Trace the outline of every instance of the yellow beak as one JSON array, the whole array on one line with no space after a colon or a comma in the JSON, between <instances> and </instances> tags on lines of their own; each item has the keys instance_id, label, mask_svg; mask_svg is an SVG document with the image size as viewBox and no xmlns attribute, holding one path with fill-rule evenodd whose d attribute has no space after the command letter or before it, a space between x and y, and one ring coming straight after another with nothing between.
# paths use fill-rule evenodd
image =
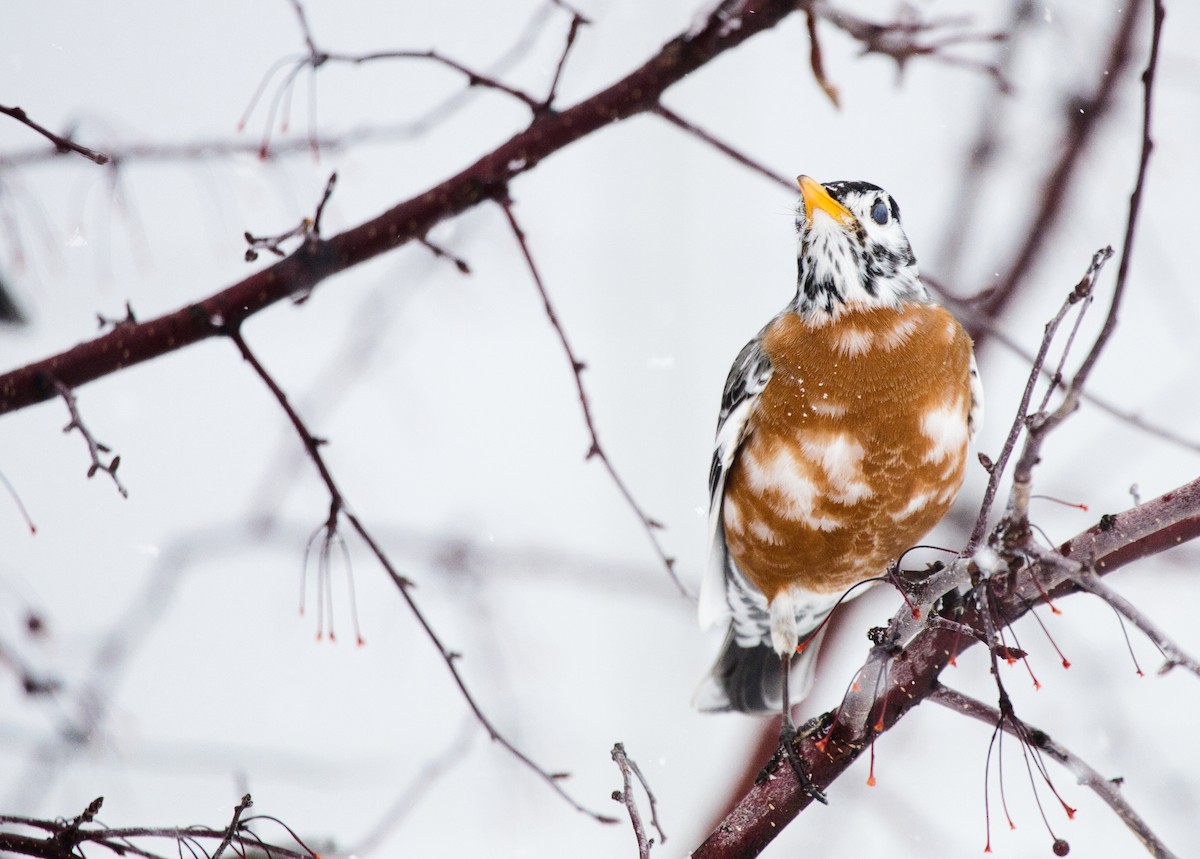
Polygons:
<instances>
[{"instance_id":1,"label":"yellow beak","mask_svg":"<svg viewBox=\"0 0 1200 859\"><path fill-rule=\"evenodd\" d=\"M841 204L833 198L823 186L807 175L801 175L796 179L802 194L806 219L811 223L815 208L823 211L840 224L851 224L855 217Z\"/></svg>"}]
</instances>

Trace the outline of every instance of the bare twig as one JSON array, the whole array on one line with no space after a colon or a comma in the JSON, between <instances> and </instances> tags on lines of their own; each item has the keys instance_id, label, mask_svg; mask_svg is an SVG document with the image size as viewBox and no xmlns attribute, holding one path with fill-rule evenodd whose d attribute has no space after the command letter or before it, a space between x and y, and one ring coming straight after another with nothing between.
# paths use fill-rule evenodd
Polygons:
<instances>
[{"instance_id":1,"label":"bare twig","mask_svg":"<svg viewBox=\"0 0 1200 859\"><path fill-rule=\"evenodd\" d=\"M611 752L612 759L616 762L621 772L623 783L622 790L613 792L612 798L626 807L639 848L639 859L649 859L651 849L655 840L647 836L644 824L635 799L632 794L632 775L636 777L647 796L651 812L651 824L657 832L661 843L665 843L667 839L657 819L657 807L656 800L645 778L635 761L627 756L623 743L617 742Z\"/></svg>"},{"instance_id":2,"label":"bare twig","mask_svg":"<svg viewBox=\"0 0 1200 859\"><path fill-rule=\"evenodd\" d=\"M446 647L411 594L411 581L399 573L387 555L358 517L349 508L320 450L321 440L312 434L274 378L258 360L237 328L231 327L222 332L232 340L244 358L271 392L294 428L327 489L331 500L331 520L342 515L363 541L392 580L405 603L444 663L466 704L489 736L548 785L575 809L601 822L614 823L615 819L587 809L567 793L560 784L561 775L543 769L498 731L469 690L456 664L459 655Z\"/></svg>"},{"instance_id":3,"label":"bare twig","mask_svg":"<svg viewBox=\"0 0 1200 859\"><path fill-rule=\"evenodd\" d=\"M2 470L0 473L0 481L12 499L31 534L37 534L37 529L24 503L9 479Z\"/></svg>"},{"instance_id":4,"label":"bare twig","mask_svg":"<svg viewBox=\"0 0 1200 859\"><path fill-rule=\"evenodd\" d=\"M294 238L301 238L305 244L320 239L320 222L326 206L333 192L337 178L336 170L329 177L313 217L304 217L297 226L278 234L266 236L256 236L248 231L244 232L244 238L248 245L243 258L249 263L258 259L259 250L265 250L280 258L285 258L287 254L282 243Z\"/></svg>"},{"instance_id":5,"label":"bare twig","mask_svg":"<svg viewBox=\"0 0 1200 859\"><path fill-rule=\"evenodd\" d=\"M232 818L224 836L209 859L219 859L235 837L241 826L240 819L244 811L253 805L251 795L247 792L235 808Z\"/></svg>"},{"instance_id":6,"label":"bare twig","mask_svg":"<svg viewBox=\"0 0 1200 859\"><path fill-rule=\"evenodd\" d=\"M664 105L660 104L654 108L654 113L691 135L708 144L740 164L794 193L796 192L796 184L794 180L790 180L715 137L679 115Z\"/></svg>"},{"instance_id":7,"label":"bare twig","mask_svg":"<svg viewBox=\"0 0 1200 859\"><path fill-rule=\"evenodd\" d=\"M645 512L615 467L599 440L595 421L582 377L586 364L578 358L565 333L531 253L526 236L515 217L511 200L502 196L498 201L517 241L532 279L540 295L547 317L557 336L565 356L572 368L577 395L591 444L585 458L599 460L629 507L638 518L655 552L681 594L691 597L675 570L675 559L667 554L656 532L664 526Z\"/></svg>"},{"instance_id":8,"label":"bare twig","mask_svg":"<svg viewBox=\"0 0 1200 859\"><path fill-rule=\"evenodd\" d=\"M984 316L976 309L972 301L958 298L949 293L940 279L929 276L923 272L922 281L937 292L943 301L954 308L956 316L975 329L986 331L990 339L999 344L1031 366L1035 363L1035 355L1023 347L1003 330L997 322ZM1081 401L1091 405L1115 419L1143 433L1194 453L1200 453L1200 440L1186 436L1172 428L1147 419L1134 411L1118 406L1109 400L1085 389L1081 393ZM1065 391L1065 384L1061 379L1055 379L1052 371L1043 365L1041 373L1050 379L1051 390Z\"/></svg>"},{"instance_id":9,"label":"bare twig","mask_svg":"<svg viewBox=\"0 0 1200 859\"><path fill-rule=\"evenodd\" d=\"M224 159L237 155L255 155L265 162L310 153L314 150L327 153L345 150L369 141L389 141L414 139L427 132L437 123L463 108L470 100L473 90L466 88L449 96L413 120L386 125L367 125L339 134L286 138L272 142L269 150L263 151L262 144L236 139L217 139L179 143L168 143L144 141L108 145L106 149L115 164L124 165L141 162L189 162ZM530 45L534 43L555 4L565 8L565 4L551 2L534 11L520 35L503 55L484 71L490 78L501 75L526 54ZM37 164L62 156L57 150L40 148L0 154L0 167L12 168Z\"/></svg>"},{"instance_id":10,"label":"bare twig","mask_svg":"<svg viewBox=\"0 0 1200 859\"><path fill-rule=\"evenodd\" d=\"M288 826L276 818L262 815L239 821L240 805L232 824L224 830L201 826L153 828L143 827L111 828L92 824L102 799L97 799L82 816L69 822L0 815L0 825L25 827L47 833L45 839L12 832L0 831L0 852L51 859L71 859L84 855L82 848L85 844L103 848L117 857L132 856L142 859L165 859L169 856L181 856L185 849L197 858L216 859L228 847L244 858L251 852L281 859L319 859L318 855L304 844ZM270 844L247 826L262 819L283 827L300 849ZM161 853L152 851L142 843L151 840L163 840L174 843L176 850ZM220 846L210 855L204 842L217 842Z\"/></svg>"},{"instance_id":11,"label":"bare twig","mask_svg":"<svg viewBox=\"0 0 1200 859\"><path fill-rule=\"evenodd\" d=\"M1110 246L1096 252L1084 276L1068 296L1061 310L1047 327L1042 349L1030 375L1019 413L989 482L989 490L993 490L995 482L1003 471L1021 428L1026 430L1025 444L1015 465L1006 516L1006 526L1022 532L1027 529L1029 503L1032 492L1032 473L1042 441L1048 433L1077 408L1077 398L1072 396L1071 391L1075 386L1074 379L1057 410L1048 416L1044 411L1029 413L1029 396L1044 364L1046 352L1056 332L1057 327L1071 306L1089 299L1093 291L1096 278L1113 253ZM983 526L977 521L972 537L976 539L982 534ZM981 511L981 520L988 512L986 508Z\"/></svg>"},{"instance_id":12,"label":"bare twig","mask_svg":"<svg viewBox=\"0 0 1200 859\"><path fill-rule=\"evenodd\" d=\"M810 6L805 11L806 24L810 45L810 66L814 77L835 108L840 108L838 88L827 78L824 68L822 52L816 26L817 17Z\"/></svg>"},{"instance_id":13,"label":"bare twig","mask_svg":"<svg viewBox=\"0 0 1200 859\"><path fill-rule=\"evenodd\" d=\"M454 264L460 273L467 275L472 273L469 265L465 259L457 255L445 248L433 242L426 237L422 237L417 240L436 257L447 260Z\"/></svg>"},{"instance_id":14,"label":"bare twig","mask_svg":"<svg viewBox=\"0 0 1200 859\"><path fill-rule=\"evenodd\" d=\"M989 479L974 527L964 552L972 553L984 536L989 515L1003 474L1022 430L1026 427L1029 405L1055 335L1059 326L1073 305L1091 292L1096 277L1112 253L1111 248L1104 248L1094 254L1086 273L1067 296L1059 310L1046 325L1039 349L1035 357L1013 422L998 457L993 460L989 468Z\"/></svg>"},{"instance_id":15,"label":"bare twig","mask_svg":"<svg viewBox=\"0 0 1200 859\"><path fill-rule=\"evenodd\" d=\"M8 107L0 104L0 114L5 114L24 124L43 136L53 144L57 153L75 152L99 165L107 164L111 160L108 155L83 146L63 136L56 134L33 120L28 116L25 110L18 106Z\"/></svg>"},{"instance_id":16,"label":"bare twig","mask_svg":"<svg viewBox=\"0 0 1200 859\"><path fill-rule=\"evenodd\" d=\"M314 74L323 66L330 64L358 65L387 60L424 60L454 71L466 77L468 86L494 90L505 94L523 103L535 117L549 111L564 65L576 38L579 27L588 21L580 13L569 9L572 19L547 97L540 101L528 93L502 82L495 74L476 70L435 50L385 50L353 54L325 51L319 47L300 0L290 0L305 42L306 52L297 57L286 57L273 64L259 82L238 125L239 130L243 129L274 78L282 72L282 80L269 102L263 138L257 150L260 157L266 157L271 149L271 135L276 119L280 115L281 130L286 132L293 89L300 74L307 68ZM321 144L315 130L315 90L310 89L310 130L308 136L308 147L315 154L319 154Z\"/></svg>"},{"instance_id":17,"label":"bare twig","mask_svg":"<svg viewBox=\"0 0 1200 859\"><path fill-rule=\"evenodd\" d=\"M1072 580L1082 589L1099 597L1132 623L1150 639L1165 657L1166 661L1160 669L1159 673L1164 674L1176 667L1182 667L1200 677L1200 662L1182 649L1145 614L1125 598L1110 587L1091 570L1085 566L1077 573L1072 576Z\"/></svg>"},{"instance_id":18,"label":"bare twig","mask_svg":"<svg viewBox=\"0 0 1200 859\"><path fill-rule=\"evenodd\" d=\"M1068 385L1057 408L1051 413L1040 412L1031 418L1024 448L1014 468L1013 488L1006 517L1022 530L1028 520L1028 505L1033 470L1040 458L1041 446L1048 434L1061 424L1078 409L1080 397L1089 375L1116 327L1119 310L1124 295L1150 155L1153 145L1150 134L1155 74L1157 67L1164 11L1160 0L1155 0L1149 59L1142 77L1144 92L1142 118L1142 142L1135 184L1129 200L1127 221L1115 285L1108 313L1095 341ZM1095 262L1089 273L1094 281Z\"/></svg>"},{"instance_id":19,"label":"bare twig","mask_svg":"<svg viewBox=\"0 0 1200 859\"><path fill-rule=\"evenodd\" d=\"M1132 50L1143 5L1142 0L1132 0L1121 6L1109 53L1099 68L1097 88L1089 95L1079 99L1069 113L1059 158L1045 179L1031 184L1041 190L1041 197L1025 232L1025 240L995 288L989 291L981 308L982 315L994 319L1000 317L1045 249L1047 240L1055 235L1054 226L1067 208L1063 204L1075 174L1082 163L1085 150L1114 102L1114 95L1132 58ZM986 341L987 330L972 326L967 327L978 348Z\"/></svg>"},{"instance_id":20,"label":"bare twig","mask_svg":"<svg viewBox=\"0 0 1200 859\"><path fill-rule=\"evenodd\" d=\"M1007 36L1003 33L978 33L963 29L967 21L952 19L923 21L909 12L903 13L893 22L880 23L867 20L844 10L833 8L822 1L810 5L811 13L826 20L860 42L863 54L877 53L891 58L901 71L913 57L925 57L947 64L975 70L991 76L1002 90L1008 91L1009 86L996 63L979 61L946 53L945 49L959 44L1003 42ZM950 30L943 35L923 40L927 36L940 33L945 30Z\"/></svg>"},{"instance_id":21,"label":"bare twig","mask_svg":"<svg viewBox=\"0 0 1200 859\"><path fill-rule=\"evenodd\" d=\"M63 430L64 434L76 429L84 439L88 448L91 464L86 473L90 480L99 470L109 475L122 497L128 497L128 491L121 482L116 473L120 463L120 455L114 455L108 463L103 462L100 455L111 453L111 449L102 443L98 442L83 422L72 389L59 380L54 378L53 384L69 410L70 420Z\"/></svg>"},{"instance_id":22,"label":"bare twig","mask_svg":"<svg viewBox=\"0 0 1200 859\"><path fill-rule=\"evenodd\" d=\"M995 708L962 693L937 684L929 699L956 712L961 713L991 726L1002 725L1005 731L1035 744L1035 748L1053 758L1076 777L1079 783L1091 789L1125 824L1142 842L1152 855L1161 859L1172 859L1175 855L1166 847L1149 826L1126 801L1119 790L1119 782L1105 778L1086 762L1061 745L1043 731L1024 725L1024 731L1019 733L1017 728Z\"/></svg>"},{"instance_id":23,"label":"bare twig","mask_svg":"<svg viewBox=\"0 0 1200 859\"><path fill-rule=\"evenodd\" d=\"M580 28L591 23L589 19L576 10L563 5L562 8L567 9L571 15L571 20L565 42L551 81L546 98L542 101L542 110L552 109L553 103L567 59L575 42Z\"/></svg>"}]
</instances>

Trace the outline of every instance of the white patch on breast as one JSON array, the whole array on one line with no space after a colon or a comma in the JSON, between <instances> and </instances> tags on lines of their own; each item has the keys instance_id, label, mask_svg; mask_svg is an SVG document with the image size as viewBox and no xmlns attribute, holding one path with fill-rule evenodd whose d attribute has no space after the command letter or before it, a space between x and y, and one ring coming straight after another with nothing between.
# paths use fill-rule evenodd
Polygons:
<instances>
[{"instance_id":1,"label":"white patch on breast","mask_svg":"<svg viewBox=\"0 0 1200 859\"><path fill-rule=\"evenodd\" d=\"M934 463L942 462L948 457L960 455L967 442L968 428L961 397L947 405L931 409L921 417L921 433L931 440L931 445L923 457L923 462Z\"/></svg>"},{"instance_id":2,"label":"white patch on breast","mask_svg":"<svg viewBox=\"0 0 1200 859\"><path fill-rule=\"evenodd\" d=\"M759 520L752 520L749 525L749 531L751 536L757 541L771 545L776 545L780 543L780 535L766 523Z\"/></svg>"},{"instance_id":3,"label":"white patch on breast","mask_svg":"<svg viewBox=\"0 0 1200 859\"><path fill-rule=\"evenodd\" d=\"M844 405L839 403L826 400L818 400L808 404L809 409L814 413L819 415L831 417L840 417L846 414L848 408Z\"/></svg>"},{"instance_id":4,"label":"white patch on breast","mask_svg":"<svg viewBox=\"0 0 1200 859\"><path fill-rule=\"evenodd\" d=\"M842 521L836 517L816 515L814 509L819 487L810 479L811 468L808 462L796 456L788 446L781 444L773 454L761 461L752 449L743 451L740 461L751 489L760 494L776 493L780 500L775 506L777 515L789 520L796 521L816 530L832 530L842 527Z\"/></svg>"},{"instance_id":5,"label":"white patch on breast","mask_svg":"<svg viewBox=\"0 0 1200 859\"><path fill-rule=\"evenodd\" d=\"M835 335L834 345L844 356L851 357L864 353L874 346L874 335L872 331L851 326L846 326Z\"/></svg>"},{"instance_id":6,"label":"white patch on breast","mask_svg":"<svg viewBox=\"0 0 1200 859\"><path fill-rule=\"evenodd\" d=\"M805 455L820 465L827 478L832 500L842 504L853 504L862 499L871 497L874 493L865 480L862 464L864 449L860 443L845 433L840 433L823 437L802 439L801 447Z\"/></svg>"},{"instance_id":7,"label":"white patch on breast","mask_svg":"<svg viewBox=\"0 0 1200 859\"><path fill-rule=\"evenodd\" d=\"M918 327L918 319L910 315L903 317L893 326L891 330L881 336L881 344L884 349L890 351L900 347L907 343Z\"/></svg>"},{"instance_id":8,"label":"white patch on breast","mask_svg":"<svg viewBox=\"0 0 1200 859\"><path fill-rule=\"evenodd\" d=\"M743 516L739 506L730 495L726 495L724 499L722 512L726 529L735 533L741 533L743 526Z\"/></svg>"},{"instance_id":9,"label":"white patch on breast","mask_svg":"<svg viewBox=\"0 0 1200 859\"><path fill-rule=\"evenodd\" d=\"M925 508L934 497L935 493L928 491L918 493L912 496L904 508L896 512L889 514L893 520L898 522L908 518L925 509Z\"/></svg>"}]
</instances>

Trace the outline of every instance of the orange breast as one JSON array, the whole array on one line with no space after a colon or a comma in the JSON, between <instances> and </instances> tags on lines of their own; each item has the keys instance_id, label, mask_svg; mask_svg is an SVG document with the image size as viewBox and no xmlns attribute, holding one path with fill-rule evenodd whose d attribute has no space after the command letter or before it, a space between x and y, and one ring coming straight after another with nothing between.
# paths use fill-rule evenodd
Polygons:
<instances>
[{"instance_id":1,"label":"orange breast","mask_svg":"<svg viewBox=\"0 0 1200 859\"><path fill-rule=\"evenodd\" d=\"M880 308L844 311L834 323L813 327L794 314L782 315L767 331L762 342L775 371L759 400L727 479L723 510L727 546L738 566L769 599L791 584L819 593L837 592L865 578L880 575L899 554L915 543L947 513L963 482L968 431L970 339L949 312L935 305L912 305L893 310Z\"/></svg>"}]
</instances>

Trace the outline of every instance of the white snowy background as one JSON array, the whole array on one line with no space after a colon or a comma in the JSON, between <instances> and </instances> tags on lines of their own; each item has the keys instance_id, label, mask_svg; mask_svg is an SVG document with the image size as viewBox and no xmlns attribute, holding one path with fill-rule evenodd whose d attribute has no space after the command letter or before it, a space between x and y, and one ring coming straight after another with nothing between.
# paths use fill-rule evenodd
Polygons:
<instances>
[{"instance_id":1,"label":"white snowy background","mask_svg":"<svg viewBox=\"0 0 1200 859\"><path fill-rule=\"evenodd\" d=\"M87 454L59 399L0 418L0 466L38 525L32 537L6 496L0 496L0 642L63 690L30 700L13 671L0 672L0 813L71 817L102 794L107 824L225 825L242 792L328 851L385 856L635 856L629 825L602 826L571 809L483 733L391 583L355 539L349 539L364 648L352 644L349 594L340 564L333 580L337 643L318 642L312 576L305 617L298 617L303 545L328 512L328 497L276 403L229 342L213 339L78 389L87 426L120 456L126 501L103 474L86 480ZM588 443L569 368L500 210L489 203L438 227L430 237L470 262L470 277L413 244L322 284L304 305L280 304L250 319L243 333L318 435L350 504L417 587L414 593L494 724L587 806L619 816L611 745L620 739L651 781L669 840L654 855L686 856L734 798L762 721L695 714L688 702L720 639L701 632L600 463L584 461ZM793 195L651 115L613 125L558 153L512 184L516 213L578 355L601 440L693 589L703 564L708 455L720 392L732 356L794 291ZM464 89L463 77L427 62L324 67L315 80L316 127L328 137L392 128L314 157L128 161L118 175L74 156L22 167L0 163L0 275L30 316L29 326L0 328L0 368L14 368L95 336L97 315L151 317L211 294L271 261L244 262L242 232L281 232L311 212L332 169L340 176L322 226L333 235L441 181L525 126L529 111L501 94L475 89L418 135L403 128ZM1037 2L1017 44L962 47L957 54L1007 62L1015 91L997 100L989 76L918 57L904 71L822 23L826 71L843 96L836 111L810 75L804 19L795 15L667 91L667 105L782 174L876 181L896 196L922 269L969 296L1002 273L1060 149L1070 99L1096 88L1117 12L1115 3ZM266 102L235 128L264 72L304 44L286 0L98 3L8 3L0 24L0 99L102 151L138 144L259 139L267 125ZM1109 775L1174 851L1198 854L1200 680L1179 671L1160 678L1152 645L1130 632L1146 677L1137 678L1112 610L1078 596L1041 615L1073 666L1066 672L1031 619L1016 628L1044 687L1036 693L1020 665L1006 677L1019 713ZM1154 124L1156 145L1121 327L1093 377L1095 393L1147 420L1200 440L1200 304L1195 277L1200 99L1199 8L1169 3ZM765 855L967 856L982 851L988 729L926 703L876 743L878 786L867 788L865 758L783 834ZM305 6L319 45L343 52L430 47L538 94L549 84L570 16L544 2L309 2ZM1145 3L1134 57L1077 175L1046 253L1000 327L1028 351L1097 248L1120 243L1136 166L1150 8ZM1035 519L1055 543L1132 504L1131 484L1147 499L1195 477L1200 457L1087 406L1047 443L1038 490L1089 506L1089 513L1036 501ZM575 0L589 19L567 64L557 104L571 105L630 71L693 21L697 1ZM1194 653L1200 650L1193 546L1119 572L1110 581ZM1140 845L1096 798L1051 764L1058 791L1080 812L1069 822L1039 783L1050 824L1078 856L1139 856ZM802 716L831 708L868 649L864 631L892 614L898 597L882 588L849 607ZM992 845L998 856L1051 855L1017 744L1005 742L1004 789L1017 829L1005 825L992 764ZM989 402L979 450L998 453L1028 366L993 339L979 355ZM970 148L987 111L996 111L1001 156L982 184L964 245L948 247ZM970 15L981 32L1009 25L1009 5L946 0L915 5L922 17ZM959 546L979 504L980 469L932 541ZM993 690L977 648L943 679L987 699ZM29 129L0 116L0 155L42 147ZM287 139L303 138L311 117L307 72L298 81ZM1096 330L1116 272L1106 270L1084 337ZM863 16L891 20L893 2L847 3ZM21 621L31 609L47 622L44 636L25 636Z\"/></svg>"}]
</instances>

